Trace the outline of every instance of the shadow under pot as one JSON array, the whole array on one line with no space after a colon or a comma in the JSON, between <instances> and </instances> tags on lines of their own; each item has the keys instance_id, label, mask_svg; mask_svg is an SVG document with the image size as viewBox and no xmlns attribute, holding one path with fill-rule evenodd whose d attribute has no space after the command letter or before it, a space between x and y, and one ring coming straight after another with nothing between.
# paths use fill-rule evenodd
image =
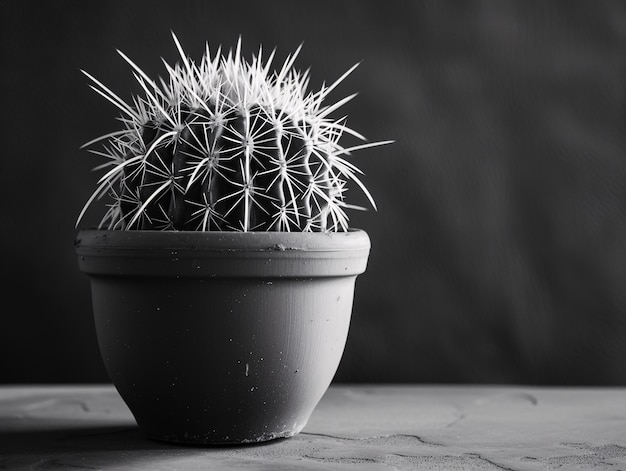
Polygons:
<instances>
[{"instance_id":1,"label":"shadow under pot","mask_svg":"<svg viewBox=\"0 0 626 471\"><path fill-rule=\"evenodd\" d=\"M122 231L80 230L75 244L80 269L90 277L96 330L100 351L109 376L144 433L157 440L194 444L233 444L254 443L293 435L301 431L336 373L347 339L356 277L365 271L371 243L366 233L360 230L332 233Z\"/></svg>"}]
</instances>

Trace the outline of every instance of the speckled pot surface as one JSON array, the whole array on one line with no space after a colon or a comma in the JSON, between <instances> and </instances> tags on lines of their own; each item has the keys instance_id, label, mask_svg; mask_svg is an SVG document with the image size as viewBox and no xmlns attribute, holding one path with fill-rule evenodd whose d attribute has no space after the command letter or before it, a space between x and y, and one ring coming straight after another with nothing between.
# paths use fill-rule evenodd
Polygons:
<instances>
[{"instance_id":1,"label":"speckled pot surface","mask_svg":"<svg viewBox=\"0 0 626 471\"><path fill-rule=\"evenodd\" d=\"M269 233L124 231L80 230L75 244L81 270L90 276L96 328L100 350L109 375L143 431L154 439L183 443L206 444L232 444L253 443L297 434L304 426L332 380L342 356L348 332L356 277L365 270L370 246L368 235L359 229L345 233Z\"/></svg>"}]
</instances>

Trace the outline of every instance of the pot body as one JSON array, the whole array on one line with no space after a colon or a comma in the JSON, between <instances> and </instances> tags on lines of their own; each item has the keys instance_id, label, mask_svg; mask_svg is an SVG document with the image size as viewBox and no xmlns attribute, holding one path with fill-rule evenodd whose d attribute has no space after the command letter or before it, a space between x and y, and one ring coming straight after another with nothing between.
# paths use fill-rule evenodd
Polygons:
<instances>
[{"instance_id":1,"label":"pot body","mask_svg":"<svg viewBox=\"0 0 626 471\"><path fill-rule=\"evenodd\" d=\"M82 230L75 243L81 270L90 276L96 329L100 349L108 374L144 432L154 439L183 443L212 444L253 443L296 434L302 429L332 380L342 356L348 332L356 276L365 270L369 249L369 239L363 231L331 234L311 233L218 233Z\"/></svg>"}]
</instances>

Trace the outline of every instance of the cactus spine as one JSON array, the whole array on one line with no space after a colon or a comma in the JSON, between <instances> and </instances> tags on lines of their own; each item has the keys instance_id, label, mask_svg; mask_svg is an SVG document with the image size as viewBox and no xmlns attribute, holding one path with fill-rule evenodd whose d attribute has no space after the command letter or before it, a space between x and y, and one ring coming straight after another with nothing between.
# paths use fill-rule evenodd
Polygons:
<instances>
[{"instance_id":1,"label":"cactus spine","mask_svg":"<svg viewBox=\"0 0 626 471\"><path fill-rule=\"evenodd\" d=\"M123 129L91 141L86 147L105 140L104 151L91 151L109 160L102 166L106 171L78 220L94 200L108 194L113 200L99 226L111 229L269 231L342 231L348 228L346 209L355 207L345 202L346 182L355 181L375 208L373 199L358 177L359 170L344 157L352 151L389 142L366 143L346 149L338 142L344 133L363 138L345 125L345 118L334 120L328 116L355 96L349 96L330 106L323 106L324 99L356 66L349 70L333 84L315 93L307 92L309 74L296 71L292 67L300 49L288 57L279 72L270 72L274 51L264 63L261 49L249 64L241 58L241 39L235 51L223 57L220 49L212 58L208 45L199 66L186 56L177 38L173 36L183 64L166 65L169 80L156 83L125 55L119 52L131 66L145 95L134 98L131 106L86 72L93 83L92 88L120 109Z\"/></svg>"}]
</instances>

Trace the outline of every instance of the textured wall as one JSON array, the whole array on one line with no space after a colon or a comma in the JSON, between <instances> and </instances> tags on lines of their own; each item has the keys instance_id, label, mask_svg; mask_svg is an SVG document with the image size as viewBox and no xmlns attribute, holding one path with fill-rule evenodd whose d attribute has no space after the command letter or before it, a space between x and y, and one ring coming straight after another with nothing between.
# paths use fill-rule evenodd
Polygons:
<instances>
[{"instance_id":1,"label":"textured wall","mask_svg":"<svg viewBox=\"0 0 626 471\"><path fill-rule=\"evenodd\" d=\"M164 73L159 56L173 62L177 54L169 33L172 28L190 54L198 59L205 42L230 48L241 34L247 55L256 51L259 43L277 47L279 59L305 42L297 67L312 68L313 87L336 78L357 61L364 62L336 93L337 99L356 91L361 95L346 107L350 124L372 140L395 139L394 145L354 155L379 206L379 211L353 214L351 223L368 231L374 244L368 271L359 279L350 338L336 379L344 381L497 382L552 384L626 384L626 153L625 131L626 7L623 2L422 1L330 1L208 2L204 1L30 2L0 0L0 73L3 180L0 190L5 209L0 234L4 306L0 328L0 382L107 381L97 350L86 277L78 272L72 244L76 217L97 179L89 170L100 161L78 149L81 144L115 128L115 109L89 89L79 69L84 68L125 97L138 90L127 66L114 50L120 48L153 75Z\"/></svg>"}]
</instances>

